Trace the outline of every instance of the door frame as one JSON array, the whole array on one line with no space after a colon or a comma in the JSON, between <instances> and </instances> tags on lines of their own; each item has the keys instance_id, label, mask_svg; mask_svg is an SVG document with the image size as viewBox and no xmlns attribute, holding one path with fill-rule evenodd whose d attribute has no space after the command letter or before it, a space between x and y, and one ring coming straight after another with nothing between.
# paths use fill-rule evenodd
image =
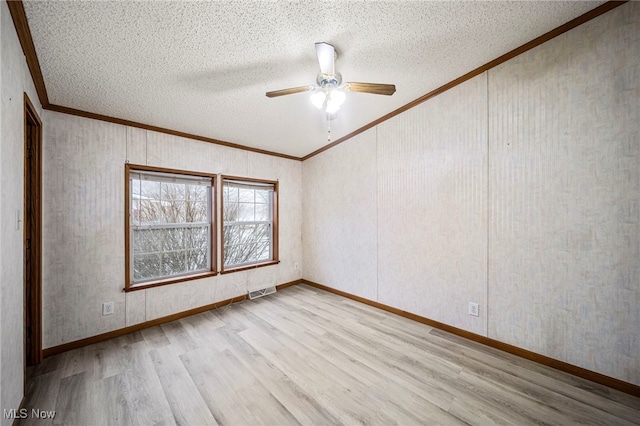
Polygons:
<instances>
[{"instance_id":1,"label":"door frame","mask_svg":"<svg viewBox=\"0 0 640 426\"><path fill-rule=\"evenodd\" d=\"M26 370L28 366L36 365L42 361L42 232L42 122L34 106L25 92L24 95L24 208L23 212L24 236L23 248L24 262L24 351L25 385L27 377ZM27 340L28 324L31 324L31 340Z\"/></svg>"}]
</instances>

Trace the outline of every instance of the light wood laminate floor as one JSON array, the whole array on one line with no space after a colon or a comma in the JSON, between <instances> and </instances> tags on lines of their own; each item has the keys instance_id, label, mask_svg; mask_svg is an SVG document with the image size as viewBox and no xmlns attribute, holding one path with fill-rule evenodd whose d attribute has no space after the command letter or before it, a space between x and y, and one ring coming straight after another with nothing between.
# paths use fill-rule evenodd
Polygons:
<instances>
[{"instance_id":1,"label":"light wood laminate floor","mask_svg":"<svg viewBox=\"0 0 640 426\"><path fill-rule=\"evenodd\" d=\"M53 420L24 419L18 424L125 425L201 425L378 424L386 425L485 424L575 424L624 425L640 424L640 399L628 395L333 294L300 284L260 299L239 303L45 359L32 373L27 392L26 409L56 410Z\"/></svg>"}]
</instances>

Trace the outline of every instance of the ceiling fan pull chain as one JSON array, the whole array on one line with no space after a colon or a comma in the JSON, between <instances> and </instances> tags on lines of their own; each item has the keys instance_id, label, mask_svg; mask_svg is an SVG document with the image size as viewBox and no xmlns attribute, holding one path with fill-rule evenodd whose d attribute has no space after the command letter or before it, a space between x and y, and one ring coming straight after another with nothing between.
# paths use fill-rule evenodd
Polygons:
<instances>
[{"instance_id":1,"label":"ceiling fan pull chain","mask_svg":"<svg viewBox=\"0 0 640 426\"><path fill-rule=\"evenodd\" d=\"M326 114L327 124L328 133L327 140L329 142L331 142L331 136L330 119L329 114Z\"/></svg>"}]
</instances>

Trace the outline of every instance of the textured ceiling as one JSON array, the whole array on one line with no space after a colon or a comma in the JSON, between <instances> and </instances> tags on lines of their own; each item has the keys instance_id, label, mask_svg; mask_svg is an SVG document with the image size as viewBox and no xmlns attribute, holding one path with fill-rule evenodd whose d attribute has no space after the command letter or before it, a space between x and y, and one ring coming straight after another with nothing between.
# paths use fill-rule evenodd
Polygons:
<instances>
[{"instance_id":1,"label":"textured ceiling","mask_svg":"<svg viewBox=\"0 0 640 426\"><path fill-rule=\"evenodd\" d=\"M314 42L325 41L334 44L338 53L336 67L346 81L395 83L398 91L391 97L349 92L336 120L331 121L332 141L357 129L448 82L600 5L605 2L418 2L326 1L294 2L250 1L181 2L25 1L24 5L51 104L77 109L296 156L303 156L327 144L327 124L322 113L311 105L309 92L271 99L264 96L266 91L313 84L318 70Z\"/></svg>"}]
</instances>

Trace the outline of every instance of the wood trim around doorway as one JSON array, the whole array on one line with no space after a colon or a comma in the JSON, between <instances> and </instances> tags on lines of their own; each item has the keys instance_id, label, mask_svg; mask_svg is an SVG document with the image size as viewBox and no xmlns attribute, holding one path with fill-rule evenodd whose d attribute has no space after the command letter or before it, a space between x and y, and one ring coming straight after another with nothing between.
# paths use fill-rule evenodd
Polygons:
<instances>
[{"instance_id":1,"label":"wood trim around doorway","mask_svg":"<svg viewBox=\"0 0 640 426\"><path fill-rule=\"evenodd\" d=\"M40 363L43 359L42 344L42 212L42 122L33 104L26 93L24 93L24 208L23 212L24 244L24 265L25 269L24 288L24 329L25 382L26 380L26 367ZM31 329L31 338L27 340L27 333L29 324Z\"/></svg>"}]
</instances>

